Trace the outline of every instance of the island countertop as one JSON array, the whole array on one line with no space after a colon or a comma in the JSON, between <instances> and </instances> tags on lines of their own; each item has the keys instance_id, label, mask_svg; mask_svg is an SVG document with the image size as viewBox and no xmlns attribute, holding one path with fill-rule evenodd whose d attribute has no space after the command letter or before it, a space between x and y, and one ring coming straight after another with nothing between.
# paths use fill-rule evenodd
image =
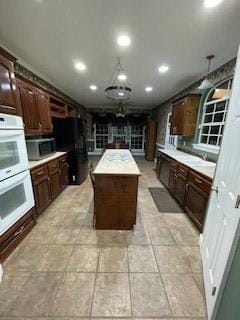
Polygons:
<instances>
[{"instance_id":1,"label":"island countertop","mask_svg":"<svg viewBox=\"0 0 240 320\"><path fill-rule=\"evenodd\" d=\"M140 176L141 174L139 169L130 151L126 149L107 149L98 163L93 173L95 175L101 174L112 175L135 175Z\"/></svg>"}]
</instances>

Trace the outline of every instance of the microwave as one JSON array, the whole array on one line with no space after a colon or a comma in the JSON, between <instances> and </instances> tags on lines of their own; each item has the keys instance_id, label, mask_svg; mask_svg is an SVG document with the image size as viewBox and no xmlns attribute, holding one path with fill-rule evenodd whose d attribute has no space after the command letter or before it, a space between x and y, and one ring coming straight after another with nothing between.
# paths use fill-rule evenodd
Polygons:
<instances>
[{"instance_id":1,"label":"microwave","mask_svg":"<svg viewBox=\"0 0 240 320\"><path fill-rule=\"evenodd\" d=\"M39 160L49 156L51 154L56 152L56 143L54 138L43 138L41 139L36 139L26 140L27 149L28 155L28 159L31 160Z\"/></svg>"}]
</instances>

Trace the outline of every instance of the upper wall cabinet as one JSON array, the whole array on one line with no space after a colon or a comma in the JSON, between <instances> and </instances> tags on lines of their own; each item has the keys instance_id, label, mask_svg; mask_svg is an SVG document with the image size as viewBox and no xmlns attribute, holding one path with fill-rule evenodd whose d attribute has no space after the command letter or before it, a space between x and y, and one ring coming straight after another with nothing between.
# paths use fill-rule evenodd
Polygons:
<instances>
[{"instance_id":1,"label":"upper wall cabinet","mask_svg":"<svg viewBox=\"0 0 240 320\"><path fill-rule=\"evenodd\" d=\"M19 85L21 97L23 115L23 119L25 126L25 133L30 135L43 134L51 133L53 128L51 119L50 110L49 97L44 93L26 82L19 80Z\"/></svg>"},{"instance_id":2,"label":"upper wall cabinet","mask_svg":"<svg viewBox=\"0 0 240 320\"><path fill-rule=\"evenodd\" d=\"M185 96L179 100L175 101L172 105L171 129L171 134L174 135L189 136L193 136L195 133L197 118L199 105L201 96L196 94L193 94Z\"/></svg>"},{"instance_id":3,"label":"upper wall cabinet","mask_svg":"<svg viewBox=\"0 0 240 320\"><path fill-rule=\"evenodd\" d=\"M14 62L16 59L0 47L0 112L5 113L19 115L21 114L21 107L18 88L16 82L14 71Z\"/></svg>"}]
</instances>

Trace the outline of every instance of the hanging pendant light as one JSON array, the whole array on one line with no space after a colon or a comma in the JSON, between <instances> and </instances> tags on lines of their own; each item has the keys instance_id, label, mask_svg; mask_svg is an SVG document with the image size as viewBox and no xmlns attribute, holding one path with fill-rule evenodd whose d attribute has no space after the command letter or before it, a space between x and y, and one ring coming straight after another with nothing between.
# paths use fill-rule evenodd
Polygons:
<instances>
[{"instance_id":1,"label":"hanging pendant light","mask_svg":"<svg viewBox=\"0 0 240 320\"><path fill-rule=\"evenodd\" d=\"M120 102L129 100L132 92L132 90L127 82L127 77L123 68L120 61L120 58L118 58L117 63L111 78L110 80L110 84L105 90L105 96L109 99Z\"/></svg>"},{"instance_id":2,"label":"hanging pendant light","mask_svg":"<svg viewBox=\"0 0 240 320\"><path fill-rule=\"evenodd\" d=\"M210 55L205 58L208 60L208 72L206 77L202 82L198 89L200 90L204 90L209 89L213 87L214 87L214 86L213 82L209 79L210 68L211 64L211 60L216 57L214 56L216 55Z\"/></svg>"},{"instance_id":3,"label":"hanging pendant light","mask_svg":"<svg viewBox=\"0 0 240 320\"><path fill-rule=\"evenodd\" d=\"M119 118L119 117L124 118L125 116L123 105L123 103L119 103L118 106L116 114L116 117Z\"/></svg>"}]
</instances>

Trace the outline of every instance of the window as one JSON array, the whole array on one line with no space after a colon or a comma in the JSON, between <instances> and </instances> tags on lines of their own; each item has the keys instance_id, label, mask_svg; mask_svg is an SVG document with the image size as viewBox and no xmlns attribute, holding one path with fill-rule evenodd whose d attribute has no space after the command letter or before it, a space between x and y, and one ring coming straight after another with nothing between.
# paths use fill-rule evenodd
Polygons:
<instances>
[{"instance_id":1,"label":"window","mask_svg":"<svg viewBox=\"0 0 240 320\"><path fill-rule=\"evenodd\" d=\"M225 121L226 119L228 108L231 91L232 83L232 79L231 79L224 82L212 90L210 92L206 99L204 106L201 124L200 127L200 132L199 143L204 145L211 146L219 148L221 144Z\"/></svg>"},{"instance_id":2,"label":"window","mask_svg":"<svg viewBox=\"0 0 240 320\"><path fill-rule=\"evenodd\" d=\"M113 126L112 128L113 140L114 144L116 142L120 142L127 143L127 127L123 125L116 125L118 126Z\"/></svg>"},{"instance_id":3,"label":"window","mask_svg":"<svg viewBox=\"0 0 240 320\"><path fill-rule=\"evenodd\" d=\"M95 149L104 149L108 142L108 124L96 124L95 127Z\"/></svg>"},{"instance_id":4,"label":"window","mask_svg":"<svg viewBox=\"0 0 240 320\"><path fill-rule=\"evenodd\" d=\"M143 151L144 149L144 126L140 125L134 125L130 127L131 132L130 133L130 149L136 151Z\"/></svg>"}]
</instances>

